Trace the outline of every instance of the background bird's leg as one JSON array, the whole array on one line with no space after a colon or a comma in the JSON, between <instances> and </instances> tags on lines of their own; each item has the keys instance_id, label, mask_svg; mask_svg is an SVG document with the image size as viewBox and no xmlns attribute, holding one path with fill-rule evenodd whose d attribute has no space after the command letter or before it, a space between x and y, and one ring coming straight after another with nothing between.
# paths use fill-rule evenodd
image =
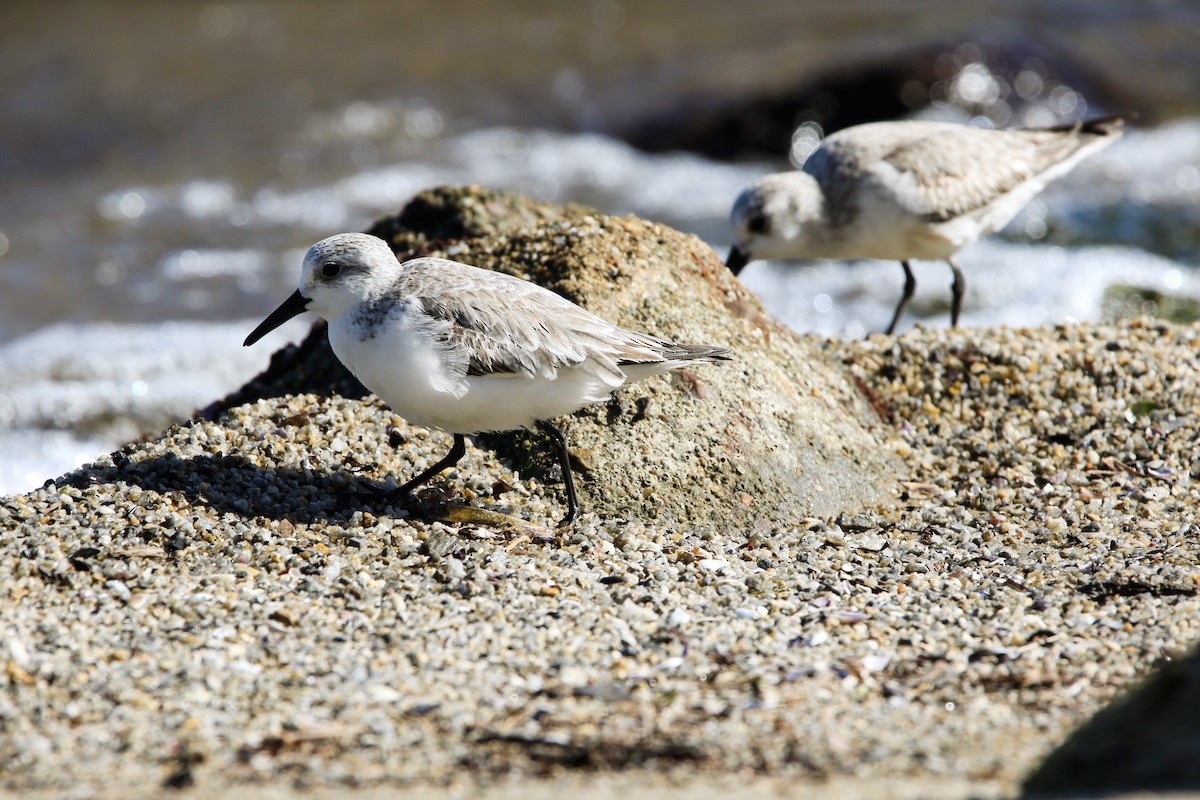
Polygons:
<instances>
[{"instance_id":1,"label":"background bird's leg","mask_svg":"<svg viewBox=\"0 0 1200 800\"><path fill-rule=\"evenodd\" d=\"M573 523L579 515L580 508L574 486L569 454L565 438L562 432L550 422L539 420L537 424L538 428L548 435L555 445L560 462L567 498L568 509L567 513L559 523L558 527L565 527Z\"/></svg>"},{"instance_id":2,"label":"background bird's leg","mask_svg":"<svg viewBox=\"0 0 1200 800\"><path fill-rule=\"evenodd\" d=\"M963 297L965 293L965 279L959 267L954 263L952 259L948 258L946 260L951 268L953 274L952 291L951 327L957 327Z\"/></svg>"},{"instance_id":3,"label":"background bird's leg","mask_svg":"<svg viewBox=\"0 0 1200 800\"><path fill-rule=\"evenodd\" d=\"M892 334L901 316L912 298L915 291L916 282L910 266L907 260L901 260L901 264L905 274L905 282L902 296L898 304L895 309L892 319L885 331L888 335Z\"/></svg>"}]
</instances>

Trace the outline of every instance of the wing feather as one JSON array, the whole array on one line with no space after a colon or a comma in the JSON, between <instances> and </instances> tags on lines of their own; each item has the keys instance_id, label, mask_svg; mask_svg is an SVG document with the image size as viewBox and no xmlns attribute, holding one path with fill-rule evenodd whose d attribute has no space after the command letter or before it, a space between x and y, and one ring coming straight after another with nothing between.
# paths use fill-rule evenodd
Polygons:
<instances>
[{"instance_id":1,"label":"wing feather","mask_svg":"<svg viewBox=\"0 0 1200 800\"><path fill-rule=\"evenodd\" d=\"M472 267L443 259L427 257L407 262L399 280L401 292L419 303L432 339L440 345L447 367L459 377L501 374L553 378L560 368L582 368L610 385L617 386L626 380L621 364L669 361L671 343L613 325L541 286L504 274Z\"/></svg>"}]
</instances>

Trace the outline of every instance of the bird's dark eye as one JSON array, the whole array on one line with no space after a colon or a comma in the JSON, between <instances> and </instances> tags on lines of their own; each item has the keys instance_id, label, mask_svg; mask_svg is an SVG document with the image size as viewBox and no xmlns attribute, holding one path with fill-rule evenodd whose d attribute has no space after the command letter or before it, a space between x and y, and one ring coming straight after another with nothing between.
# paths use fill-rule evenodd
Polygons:
<instances>
[{"instance_id":1,"label":"bird's dark eye","mask_svg":"<svg viewBox=\"0 0 1200 800\"><path fill-rule=\"evenodd\" d=\"M746 223L746 227L749 232L759 234L767 233L769 225L765 214L753 214Z\"/></svg>"},{"instance_id":2,"label":"bird's dark eye","mask_svg":"<svg viewBox=\"0 0 1200 800\"><path fill-rule=\"evenodd\" d=\"M342 266L335 262L326 262L321 267L321 273L322 277L329 279L335 278L342 273Z\"/></svg>"}]
</instances>

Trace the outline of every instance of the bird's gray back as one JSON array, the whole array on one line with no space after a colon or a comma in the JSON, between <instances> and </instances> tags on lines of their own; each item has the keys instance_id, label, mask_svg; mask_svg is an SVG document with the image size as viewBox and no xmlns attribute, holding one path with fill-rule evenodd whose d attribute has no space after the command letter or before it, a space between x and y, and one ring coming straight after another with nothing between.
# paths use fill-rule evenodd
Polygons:
<instances>
[{"instance_id":1,"label":"bird's gray back","mask_svg":"<svg viewBox=\"0 0 1200 800\"><path fill-rule=\"evenodd\" d=\"M614 385L624 381L620 365L704 357L699 353L717 348L701 348L694 350L613 325L545 288L512 276L436 258L421 258L404 264L394 294L414 298L424 315L421 321L449 364L457 367L461 376L507 373L529 376L552 377L559 368L579 367Z\"/></svg>"},{"instance_id":2,"label":"bird's gray back","mask_svg":"<svg viewBox=\"0 0 1200 800\"><path fill-rule=\"evenodd\" d=\"M862 125L831 135L803 166L822 186L834 207L858 208L853 194L873 182L884 184L909 211L932 222L946 221L982 208L1024 182L1057 165L1104 134L1077 127L1033 130L990 130L948 123L908 121Z\"/></svg>"}]
</instances>

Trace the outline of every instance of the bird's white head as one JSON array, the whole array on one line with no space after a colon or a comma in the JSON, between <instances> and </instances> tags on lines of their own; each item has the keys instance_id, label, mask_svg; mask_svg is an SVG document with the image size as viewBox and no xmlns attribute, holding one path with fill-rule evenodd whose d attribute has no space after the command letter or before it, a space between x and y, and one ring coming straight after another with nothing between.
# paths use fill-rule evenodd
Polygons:
<instances>
[{"instance_id":1,"label":"bird's white head","mask_svg":"<svg viewBox=\"0 0 1200 800\"><path fill-rule=\"evenodd\" d=\"M313 245L307 252L304 259L299 286L299 293L308 299L307 310L318 314L327 320L333 320L350 309L383 293L393 284L400 270L399 262L389 246L381 238L361 233L344 233L327 238Z\"/></svg>"},{"instance_id":2,"label":"bird's white head","mask_svg":"<svg viewBox=\"0 0 1200 800\"><path fill-rule=\"evenodd\" d=\"M800 170L766 176L742 192L734 202L730 216L735 238L735 245L727 262L736 274L749 261L778 258L801 258L807 256L811 247L810 234L824 228L824 199L818 183L811 175Z\"/></svg>"},{"instance_id":3,"label":"bird's white head","mask_svg":"<svg viewBox=\"0 0 1200 800\"><path fill-rule=\"evenodd\" d=\"M327 238L312 246L307 252L304 260L298 289L249 335L244 344L251 345L288 320L306 311L312 311L330 322L365 301L369 301L383 294L394 282L401 269L399 262L387 243L378 237L359 233L344 233Z\"/></svg>"}]
</instances>

